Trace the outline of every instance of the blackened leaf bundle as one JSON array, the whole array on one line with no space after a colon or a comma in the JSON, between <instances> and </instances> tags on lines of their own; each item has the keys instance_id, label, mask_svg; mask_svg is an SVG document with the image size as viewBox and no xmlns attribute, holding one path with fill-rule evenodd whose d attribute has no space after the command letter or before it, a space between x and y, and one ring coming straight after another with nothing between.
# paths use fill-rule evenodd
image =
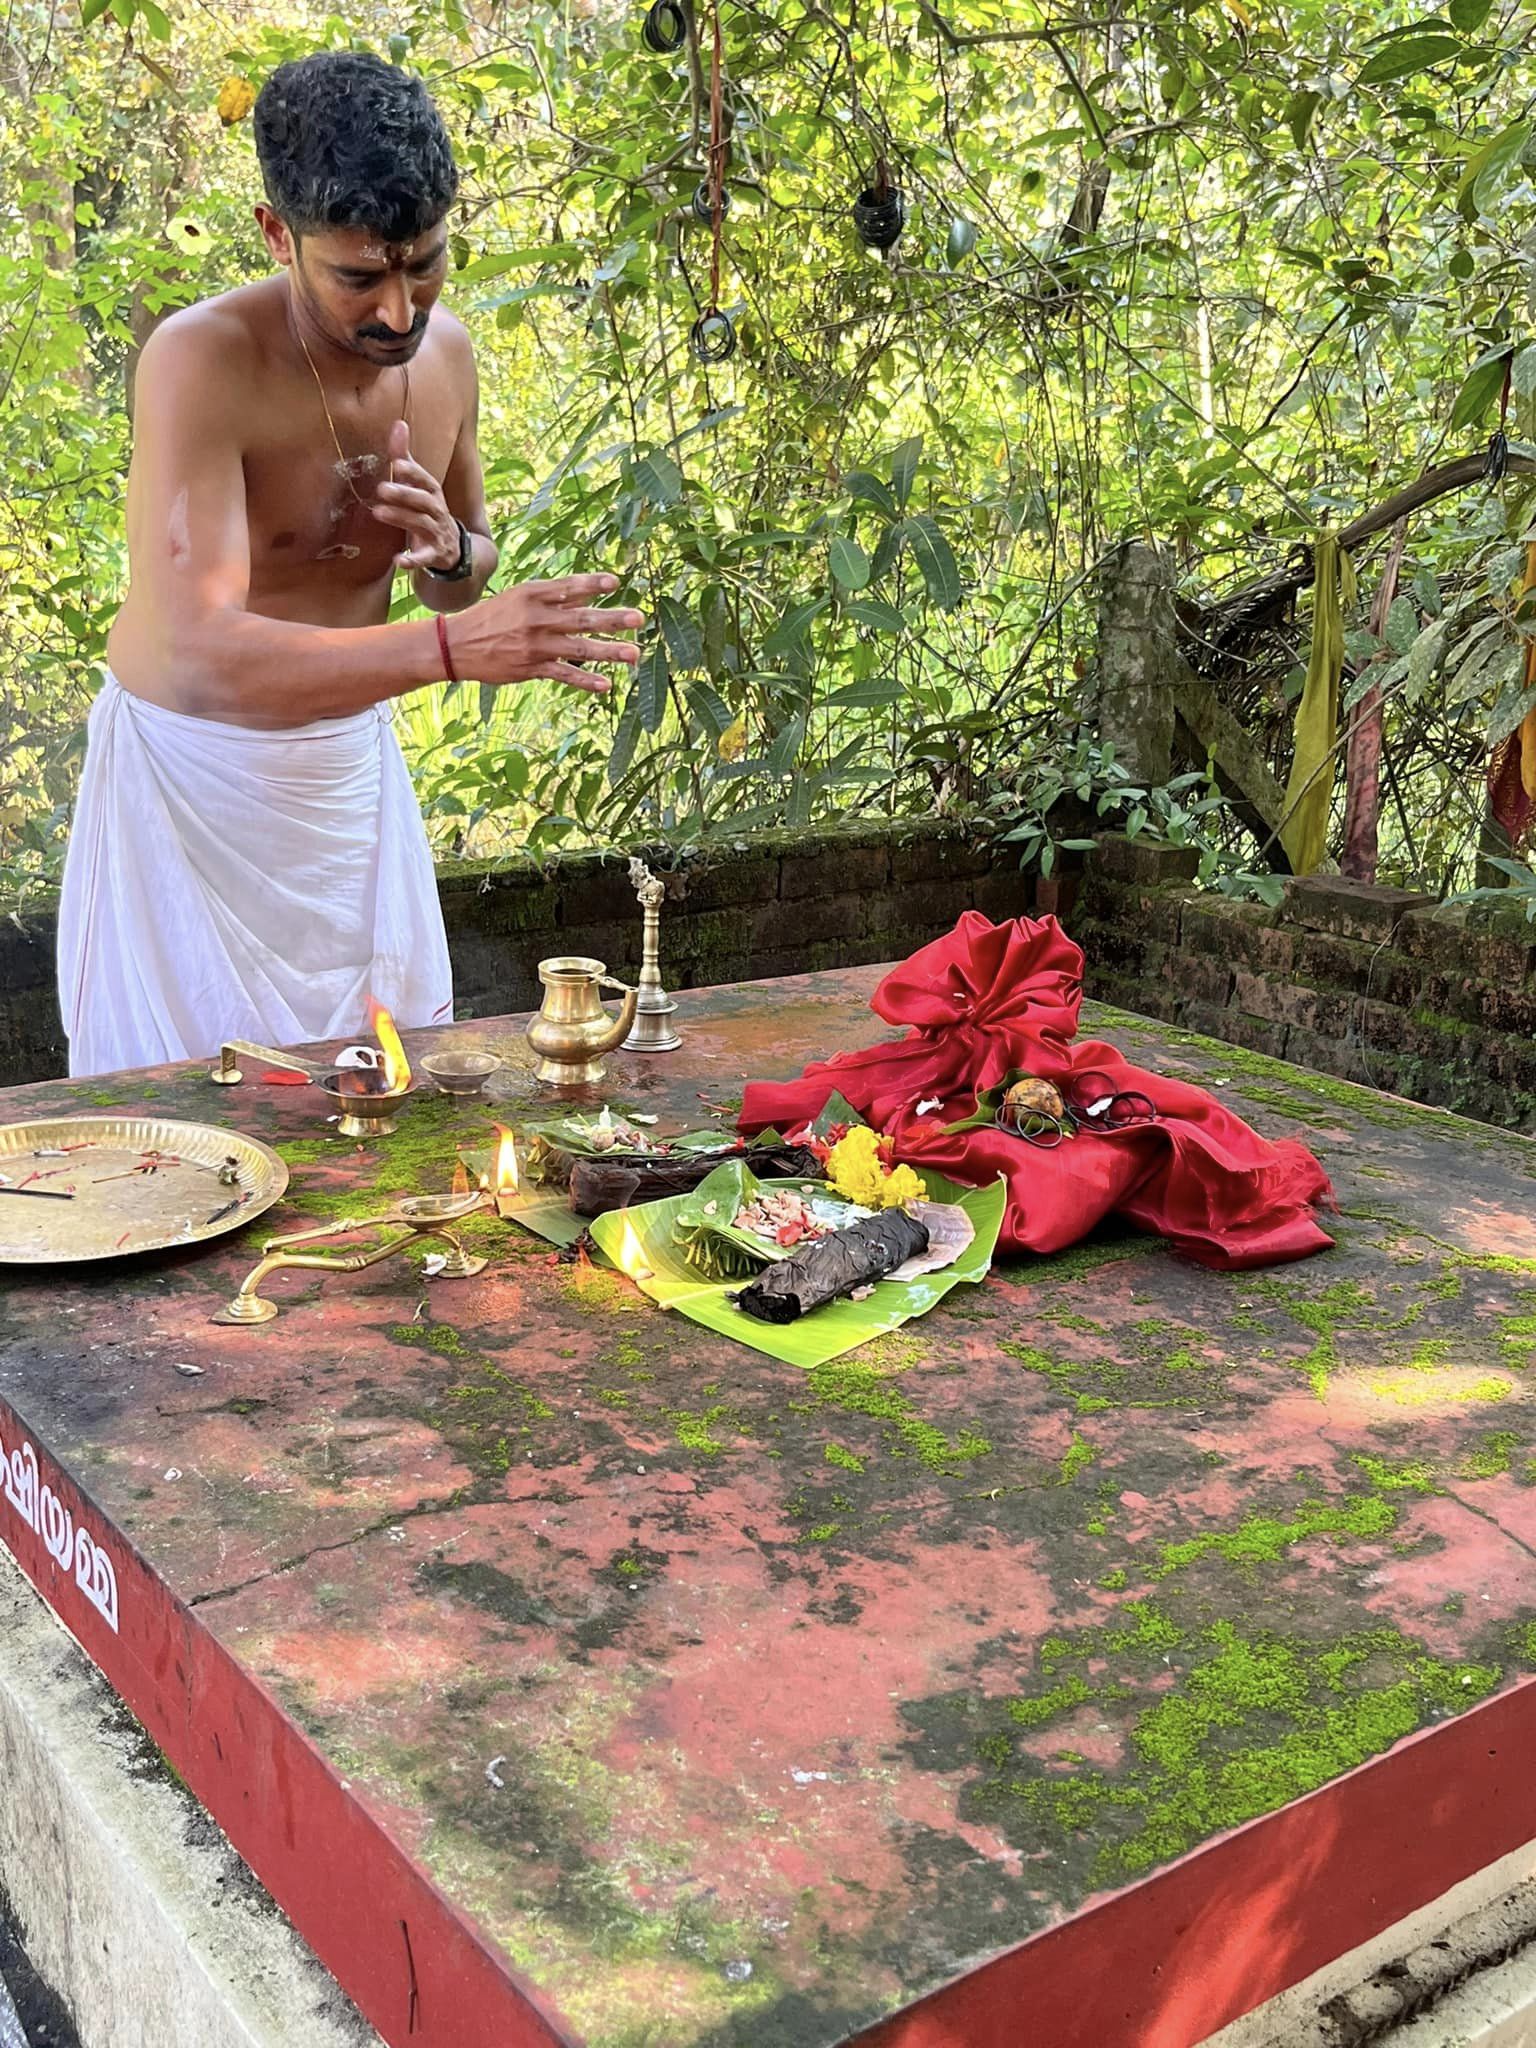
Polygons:
<instances>
[{"instance_id":1,"label":"blackened leaf bundle","mask_svg":"<svg viewBox=\"0 0 1536 2048\"><path fill-rule=\"evenodd\" d=\"M771 1323L787 1323L858 1288L886 1277L908 1258L928 1250L928 1227L897 1208L869 1217L795 1251L790 1257L773 1265L735 1297L739 1307L752 1317Z\"/></svg>"}]
</instances>

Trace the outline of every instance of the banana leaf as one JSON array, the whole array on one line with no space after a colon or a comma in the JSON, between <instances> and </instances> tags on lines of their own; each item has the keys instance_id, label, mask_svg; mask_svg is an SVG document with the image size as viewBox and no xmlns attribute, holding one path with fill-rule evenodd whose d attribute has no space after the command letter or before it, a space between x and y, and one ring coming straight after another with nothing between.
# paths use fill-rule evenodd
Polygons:
<instances>
[{"instance_id":1,"label":"banana leaf","mask_svg":"<svg viewBox=\"0 0 1536 2048\"><path fill-rule=\"evenodd\" d=\"M866 1119L835 1089L815 1118L803 1127L809 1136L826 1141L833 1127L862 1125ZM758 1143L785 1142L787 1135L771 1128L762 1132L753 1142Z\"/></svg>"},{"instance_id":2,"label":"banana leaf","mask_svg":"<svg viewBox=\"0 0 1536 2048\"><path fill-rule=\"evenodd\" d=\"M824 1182L760 1181L738 1156L717 1167L693 1192L684 1198L673 1225L673 1243L691 1271L700 1277L715 1280L750 1279L762 1265L787 1256L790 1248L773 1244L734 1223L735 1216L764 1188L793 1190L812 1203L835 1229L865 1213L831 1194Z\"/></svg>"},{"instance_id":3,"label":"banana leaf","mask_svg":"<svg viewBox=\"0 0 1536 2048\"><path fill-rule=\"evenodd\" d=\"M989 1269L1004 1211L1006 1188L1001 1179L984 1189L963 1189L935 1173L920 1171L930 1200L961 1205L971 1219L976 1236L956 1263L911 1281L884 1280L862 1301L838 1300L784 1326L756 1322L728 1300L736 1283L704 1279L690 1268L672 1236L680 1211L696 1197L680 1197L610 1213L593 1221L590 1235L607 1258L664 1308L675 1309L703 1326L789 1364L808 1369L833 1359L931 1309L958 1283L979 1283ZM767 1189L785 1184L765 1181Z\"/></svg>"},{"instance_id":4,"label":"banana leaf","mask_svg":"<svg viewBox=\"0 0 1536 2048\"><path fill-rule=\"evenodd\" d=\"M975 1111L967 1117L941 1127L941 1133L946 1135L957 1134L996 1123L998 1111L1010 1087L1028 1077L1025 1069L1013 1069L1008 1072L998 1084L977 1093Z\"/></svg>"},{"instance_id":5,"label":"banana leaf","mask_svg":"<svg viewBox=\"0 0 1536 2048\"><path fill-rule=\"evenodd\" d=\"M567 1194L563 1189L540 1186L529 1179L523 1159L524 1172L518 1191L510 1196L503 1196L501 1206L508 1220L515 1222L550 1243L563 1248L576 1242L585 1232L586 1222L572 1212ZM465 1149L459 1153L472 1180L478 1184L493 1171L494 1151Z\"/></svg>"},{"instance_id":6,"label":"banana leaf","mask_svg":"<svg viewBox=\"0 0 1536 2048\"><path fill-rule=\"evenodd\" d=\"M622 1144L598 1145L593 1138L594 1119L569 1113L555 1117L519 1120L518 1131L524 1142L525 1175L536 1182L559 1186L568 1182L573 1158L601 1159L612 1164L653 1160L670 1155L728 1153L736 1143L735 1132L716 1128L693 1130L650 1141L652 1149L639 1151ZM620 1112L615 1113L622 1122L630 1120Z\"/></svg>"}]
</instances>

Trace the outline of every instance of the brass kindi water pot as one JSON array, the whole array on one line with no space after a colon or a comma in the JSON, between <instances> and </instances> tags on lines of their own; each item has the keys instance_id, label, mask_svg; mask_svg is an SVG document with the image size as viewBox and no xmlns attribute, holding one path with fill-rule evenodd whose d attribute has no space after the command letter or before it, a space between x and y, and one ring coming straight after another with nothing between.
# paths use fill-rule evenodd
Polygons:
<instances>
[{"instance_id":1,"label":"brass kindi water pot","mask_svg":"<svg viewBox=\"0 0 1536 2048\"><path fill-rule=\"evenodd\" d=\"M621 1044L633 1026L639 992L608 974L605 964L589 957L563 956L541 962L537 973L544 988L542 1007L527 1031L529 1044L538 1057L535 1072L539 1080L557 1085L593 1084L604 1079L603 1057ZM622 1001L616 1017L605 1009L599 991L604 988L621 992Z\"/></svg>"}]
</instances>

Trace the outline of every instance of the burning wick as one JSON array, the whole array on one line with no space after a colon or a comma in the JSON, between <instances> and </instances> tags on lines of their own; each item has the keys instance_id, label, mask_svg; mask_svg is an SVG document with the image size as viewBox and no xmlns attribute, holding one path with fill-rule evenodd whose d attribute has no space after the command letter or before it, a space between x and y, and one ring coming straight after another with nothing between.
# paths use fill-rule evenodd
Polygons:
<instances>
[{"instance_id":1,"label":"burning wick","mask_svg":"<svg viewBox=\"0 0 1536 2048\"><path fill-rule=\"evenodd\" d=\"M511 1131L499 1125L497 1129L499 1142L489 1186L494 1195L497 1213L505 1217L515 1204L519 1191L519 1173L514 1138Z\"/></svg>"},{"instance_id":2,"label":"burning wick","mask_svg":"<svg viewBox=\"0 0 1536 2048\"><path fill-rule=\"evenodd\" d=\"M381 1048L385 1092L392 1094L404 1092L411 1084L411 1069L401 1040L390 1012L370 997L368 1006L372 1028Z\"/></svg>"}]
</instances>

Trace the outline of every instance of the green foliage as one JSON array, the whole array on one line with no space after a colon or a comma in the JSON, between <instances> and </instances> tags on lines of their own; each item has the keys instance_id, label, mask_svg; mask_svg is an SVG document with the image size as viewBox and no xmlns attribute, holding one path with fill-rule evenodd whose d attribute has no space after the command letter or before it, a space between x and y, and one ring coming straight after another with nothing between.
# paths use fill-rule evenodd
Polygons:
<instances>
[{"instance_id":1,"label":"green foliage","mask_svg":"<svg viewBox=\"0 0 1536 2048\"><path fill-rule=\"evenodd\" d=\"M1509 373L1511 437L1536 430L1531 54L1484 0L1452 0L1447 12L1300 0L1201 11L1158 0L1109 28L1045 3L887 1L836 32L823 9L722 10L731 152L720 293L740 340L728 365L694 363L685 337L709 295L709 234L690 206L705 164L707 56L653 57L616 0L530 0L515 21L450 0L242 17L238 43L216 11L137 0L88 0L78 16L21 0L7 13L0 405L5 415L0 548L0 865L19 884L55 871L125 560L126 374L148 329L168 309L263 274L244 87L309 47L356 43L422 72L446 111L465 170L449 299L470 323L482 365L482 448L506 580L608 566L650 618L641 670L602 705L541 684L513 694L439 689L402 706L401 726L435 840L446 852L663 833L681 842L859 808L991 820L1042 865L1075 838L1062 808L1200 846L1206 879L1244 889L1263 860L1201 777L1138 791L1078 742L1093 643L1093 569L1109 542L1134 533L1166 539L1200 581L1242 581L1487 430ZM1518 720L1525 620L1509 599L1526 500L1512 484L1422 514L1382 644L1356 628L1352 657L1388 684L1389 752L1410 795L1384 818L1386 868L1439 886L1467 879L1483 747ZM859 246L849 208L883 155L907 197L908 227L887 259ZM1241 710L1281 760L1291 657L1256 671Z\"/></svg>"}]
</instances>

